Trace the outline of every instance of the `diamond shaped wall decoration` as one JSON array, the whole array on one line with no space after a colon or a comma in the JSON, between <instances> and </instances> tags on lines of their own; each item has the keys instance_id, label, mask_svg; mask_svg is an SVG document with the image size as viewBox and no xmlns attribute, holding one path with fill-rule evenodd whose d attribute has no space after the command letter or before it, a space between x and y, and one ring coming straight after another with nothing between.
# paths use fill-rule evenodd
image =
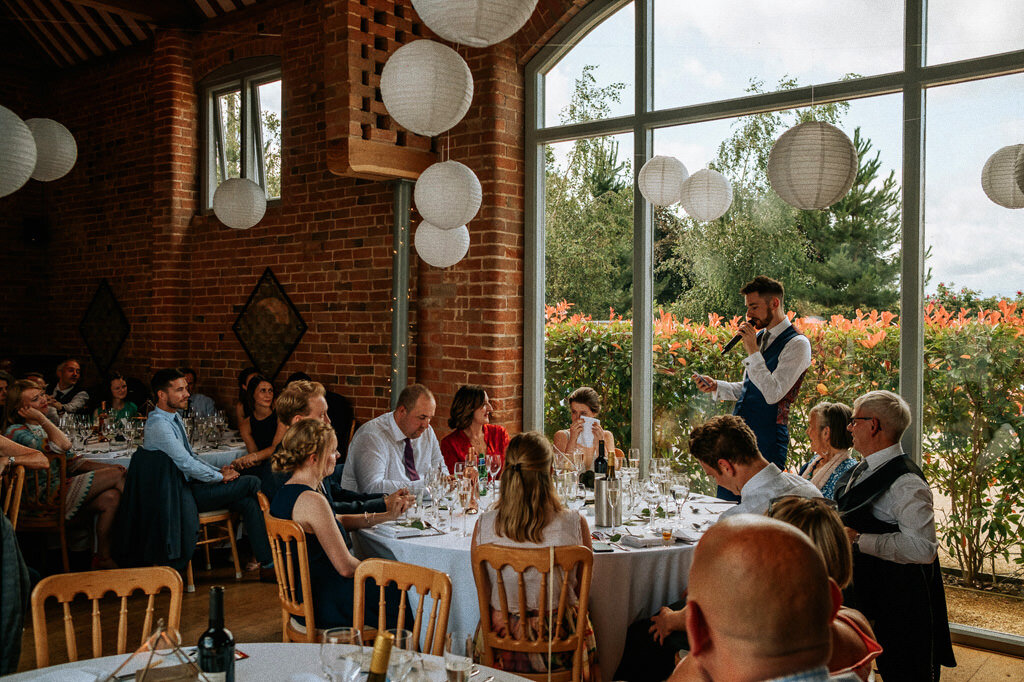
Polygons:
<instances>
[{"instance_id":1,"label":"diamond shaped wall decoration","mask_svg":"<svg viewBox=\"0 0 1024 682\"><path fill-rule=\"evenodd\" d=\"M262 375L272 381L295 349L307 329L307 325L273 273L268 266L262 275L239 314L233 326L233 331L252 363Z\"/></svg>"},{"instance_id":2,"label":"diamond shaped wall decoration","mask_svg":"<svg viewBox=\"0 0 1024 682\"><path fill-rule=\"evenodd\" d=\"M130 332L130 325L114 293L106 279L102 279L99 284L79 326L79 331L96 365L102 374L106 375L113 364L123 344Z\"/></svg>"}]
</instances>

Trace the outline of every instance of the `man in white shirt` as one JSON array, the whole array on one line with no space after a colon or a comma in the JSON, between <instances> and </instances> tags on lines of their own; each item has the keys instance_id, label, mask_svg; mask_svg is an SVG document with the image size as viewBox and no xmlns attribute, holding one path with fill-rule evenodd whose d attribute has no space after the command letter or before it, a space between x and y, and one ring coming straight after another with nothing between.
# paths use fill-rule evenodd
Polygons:
<instances>
[{"instance_id":1,"label":"man in white shirt","mask_svg":"<svg viewBox=\"0 0 1024 682\"><path fill-rule=\"evenodd\" d=\"M767 461L758 450L754 433L742 418L734 415L719 415L692 430L689 445L691 455L697 459L702 469L722 487L741 498L741 503L723 513L722 517L743 513L764 514L774 498L790 495L805 497L822 497L820 490L809 481L791 473L781 471L776 465Z\"/></svg>"},{"instance_id":2,"label":"man in white shirt","mask_svg":"<svg viewBox=\"0 0 1024 682\"><path fill-rule=\"evenodd\" d=\"M759 275L741 289L747 309L746 320L739 326L738 333L747 355L743 360L744 372L742 382L727 382L696 374L694 378L700 390L712 394L713 399L721 401L736 400L733 414L742 417L755 433L759 450L768 461L784 470L789 441L788 424L789 410L798 393L805 373L811 363L811 347L807 338L795 330L787 317L783 303L784 289L781 282Z\"/></svg>"},{"instance_id":3,"label":"man in white shirt","mask_svg":"<svg viewBox=\"0 0 1024 682\"><path fill-rule=\"evenodd\" d=\"M401 391L396 409L375 418L359 428L350 444L341 484L343 488L361 493L393 493L403 488L416 492L423 488L425 479L430 472L443 464L439 443L430 425L436 409L436 401L428 388L420 384L412 384Z\"/></svg>"},{"instance_id":4,"label":"man in white shirt","mask_svg":"<svg viewBox=\"0 0 1024 682\"><path fill-rule=\"evenodd\" d=\"M956 666L951 646L944 590L939 569L932 493L919 467L904 454L899 441L912 420L909 407L903 397L888 391L872 391L855 400L849 428L855 449L866 459L836 483L836 499L854 549L854 569L849 606L859 609L871 620L877 637L884 650L876 663L886 682L939 680L940 666Z\"/></svg>"}]
</instances>

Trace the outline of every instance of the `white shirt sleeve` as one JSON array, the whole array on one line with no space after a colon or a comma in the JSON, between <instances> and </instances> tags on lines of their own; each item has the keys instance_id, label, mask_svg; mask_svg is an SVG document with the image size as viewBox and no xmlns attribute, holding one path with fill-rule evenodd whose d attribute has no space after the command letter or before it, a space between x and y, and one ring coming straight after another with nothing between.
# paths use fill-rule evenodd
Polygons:
<instances>
[{"instance_id":1,"label":"white shirt sleeve","mask_svg":"<svg viewBox=\"0 0 1024 682\"><path fill-rule=\"evenodd\" d=\"M410 481L405 473L403 460L404 454L404 443L392 441L384 430L373 424L368 424L356 432L356 436L350 445L342 480L342 487L348 488L353 485L354 492L390 494L404 487L415 493L425 485L423 472L419 481ZM437 451L437 458L440 459L440 451L435 437L432 445Z\"/></svg>"},{"instance_id":2,"label":"white shirt sleeve","mask_svg":"<svg viewBox=\"0 0 1024 682\"><path fill-rule=\"evenodd\" d=\"M900 530L894 533L861 535L858 545L861 552L900 564L930 564L936 556L938 547L934 521L934 511L932 494L926 483L914 474L907 473L897 479L888 490L875 501L873 508L879 520L897 524Z\"/></svg>"},{"instance_id":3,"label":"white shirt sleeve","mask_svg":"<svg viewBox=\"0 0 1024 682\"><path fill-rule=\"evenodd\" d=\"M780 352L778 364L774 372L768 369L763 357L759 351L752 354L743 360L747 375L753 384L758 388L769 405L778 403L789 391L804 372L811 366L811 349L809 341L805 336L799 335L792 338Z\"/></svg>"},{"instance_id":4,"label":"white shirt sleeve","mask_svg":"<svg viewBox=\"0 0 1024 682\"><path fill-rule=\"evenodd\" d=\"M734 401L739 399L742 388L742 382L728 382L717 380L716 390L711 394L713 400L720 401Z\"/></svg>"}]
</instances>

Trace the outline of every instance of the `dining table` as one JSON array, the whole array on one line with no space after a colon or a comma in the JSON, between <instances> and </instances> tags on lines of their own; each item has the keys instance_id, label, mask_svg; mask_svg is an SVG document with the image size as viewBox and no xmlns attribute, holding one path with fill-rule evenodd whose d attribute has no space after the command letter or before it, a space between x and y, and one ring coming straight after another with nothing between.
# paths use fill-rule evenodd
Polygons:
<instances>
[{"instance_id":1,"label":"dining table","mask_svg":"<svg viewBox=\"0 0 1024 682\"><path fill-rule=\"evenodd\" d=\"M141 443L129 443L125 441L107 441L103 442L90 442L77 451L87 460L128 466L135 451L141 447ZM240 440L231 440L216 446L204 444L195 452L204 461L219 469L239 457L247 454L247 446Z\"/></svg>"},{"instance_id":2,"label":"dining table","mask_svg":"<svg viewBox=\"0 0 1024 682\"><path fill-rule=\"evenodd\" d=\"M235 681L240 682L322 682L326 679L320 664L320 645L303 643L236 643ZM98 682L116 670L131 654L124 654L69 663L24 672L0 678L6 682ZM446 674L443 657L420 653L423 675L418 678L422 682L446 682ZM471 680L482 682L524 682L525 678L503 671L479 665ZM134 675L124 677L139 667L134 660L120 672L117 679L134 679ZM164 655L168 665L178 664L178 660L173 655ZM186 646L181 650L186 654L192 654L196 648Z\"/></svg>"},{"instance_id":3,"label":"dining table","mask_svg":"<svg viewBox=\"0 0 1024 682\"><path fill-rule=\"evenodd\" d=\"M650 528L639 517L626 520L630 524L611 528L596 527L592 508L586 507L581 511L598 541L619 538L610 545L611 551L595 552L589 612L597 643L598 660L604 682L612 680L622 656L628 626L637 619L650 617L664 606L681 599L686 589L695 544L699 537L732 503L701 495L692 495L679 515L669 513ZM358 558L379 557L436 569L449 575L454 588L447 630L460 637L473 634L481 617L470 557L471 535L476 516L461 519L457 513L448 525L434 523L423 531L401 521L356 531L352 537ZM675 536L667 542L661 540L660 526L670 526L676 529ZM463 519L468 533L461 533Z\"/></svg>"}]
</instances>

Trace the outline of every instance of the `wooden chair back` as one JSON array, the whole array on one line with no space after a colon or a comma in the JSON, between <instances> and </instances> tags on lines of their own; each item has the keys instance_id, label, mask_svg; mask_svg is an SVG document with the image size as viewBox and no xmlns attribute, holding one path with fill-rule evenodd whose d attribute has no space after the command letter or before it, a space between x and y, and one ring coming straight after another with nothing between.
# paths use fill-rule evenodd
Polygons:
<instances>
[{"instance_id":1,"label":"wooden chair back","mask_svg":"<svg viewBox=\"0 0 1024 682\"><path fill-rule=\"evenodd\" d=\"M269 510L269 499L260 491L257 496L263 514L272 552L282 614L282 632L283 642L299 642L316 643L317 639L305 532L297 522L272 517ZM305 633L294 627L291 622L292 616L305 618Z\"/></svg>"},{"instance_id":2,"label":"wooden chair back","mask_svg":"<svg viewBox=\"0 0 1024 682\"><path fill-rule=\"evenodd\" d=\"M67 458L64 454L45 453L50 465L47 468L35 470L26 470L19 516L19 531L53 532L58 533L64 572L70 571L65 526L65 506L67 487Z\"/></svg>"},{"instance_id":3,"label":"wooden chair back","mask_svg":"<svg viewBox=\"0 0 1024 682\"><path fill-rule=\"evenodd\" d=\"M4 470L2 476L2 498L0 502L2 506L2 513L7 516L14 530L16 530L20 508L22 494L26 471L24 466L9 467Z\"/></svg>"},{"instance_id":4,"label":"wooden chair back","mask_svg":"<svg viewBox=\"0 0 1024 682\"><path fill-rule=\"evenodd\" d=\"M363 560L357 568L355 575L353 619L355 628L363 632L364 642L368 641L372 630L365 628L365 605L364 585L367 578L372 578L381 590L378 608L378 628L383 629L394 628L407 630L406 615L409 588L415 588L419 597L411 631L414 640L418 645L425 618L425 607L428 595L431 602L429 614L426 618L426 631L423 648L424 652L435 655L443 655L451 604L452 588L450 577L441 571L411 564L376 558ZM386 601L384 595L384 587L393 582L400 591L398 621L393 625L386 623Z\"/></svg>"},{"instance_id":5,"label":"wooden chair back","mask_svg":"<svg viewBox=\"0 0 1024 682\"><path fill-rule=\"evenodd\" d=\"M36 586L31 595L31 605L37 668L49 666L49 646L45 607L46 600L54 596L62 607L65 638L69 662L80 660L72 615L71 604L79 594L92 601L91 622L92 648L90 659L103 656L100 599L111 592L120 598L119 618L117 631L116 654L127 653L128 613L128 597L137 590L142 590L148 597L143 624L140 633L140 645L151 635L155 625L155 596L164 589L170 590L169 614L166 621L168 630L179 631L183 586L182 580L177 571L166 567L145 567L57 574L43 579Z\"/></svg>"},{"instance_id":6,"label":"wooden chair back","mask_svg":"<svg viewBox=\"0 0 1024 682\"><path fill-rule=\"evenodd\" d=\"M573 669L540 674L515 673L530 679L580 682L582 678L582 654L587 623L588 604L593 565L593 552L584 546L565 546L533 549L484 544L472 548L471 559L479 602L481 631L484 645L483 664L493 667L495 662L495 649L541 655L563 652L573 652ZM518 636L510 626L506 636L499 636L491 626L491 602L492 582L488 566L494 569L501 615L507 625L513 623L512 616L516 616L520 623L526 623L532 614L527 609L527 593L525 575L530 568L540 573L540 593L545 601L550 598L549 591L554 585L551 581L553 571L562 579L557 596L557 604L552 600L547 603L548 608L539 610L540 617L551 611L555 628L550 643L546 637L538 637L532 628L522 627ZM566 577L575 572L577 576L577 612L574 634L564 631L562 625L570 607L569 600L570 582ZM516 589L519 611L509 611L508 589ZM507 567L515 573L515 584L507 584L502 569Z\"/></svg>"}]
</instances>

